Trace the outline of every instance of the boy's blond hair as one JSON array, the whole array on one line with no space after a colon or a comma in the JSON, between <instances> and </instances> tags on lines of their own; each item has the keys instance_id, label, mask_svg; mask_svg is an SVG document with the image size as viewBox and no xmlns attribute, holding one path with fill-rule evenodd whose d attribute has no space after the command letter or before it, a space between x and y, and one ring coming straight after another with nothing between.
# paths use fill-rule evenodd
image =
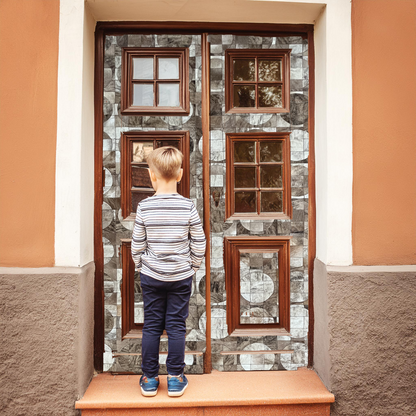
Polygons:
<instances>
[{"instance_id":1,"label":"boy's blond hair","mask_svg":"<svg viewBox=\"0 0 416 416\"><path fill-rule=\"evenodd\" d=\"M166 180L176 179L180 172L181 167L183 158L183 154L177 149L171 146L166 146L153 150L147 157L147 162L151 170L161 175Z\"/></svg>"}]
</instances>

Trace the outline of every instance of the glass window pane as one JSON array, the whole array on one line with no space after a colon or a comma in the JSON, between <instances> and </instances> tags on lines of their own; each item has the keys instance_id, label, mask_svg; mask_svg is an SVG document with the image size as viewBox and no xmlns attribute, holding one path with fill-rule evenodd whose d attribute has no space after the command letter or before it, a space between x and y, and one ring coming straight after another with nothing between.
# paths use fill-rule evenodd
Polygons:
<instances>
[{"instance_id":1,"label":"glass window pane","mask_svg":"<svg viewBox=\"0 0 416 416\"><path fill-rule=\"evenodd\" d=\"M255 107L255 86L253 85L241 86L243 85L234 85L234 107Z\"/></svg>"},{"instance_id":2,"label":"glass window pane","mask_svg":"<svg viewBox=\"0 0 416 416\"><path fill-rule=\"evenodd\" d=\"M275 86L258 86L259 98L259 107L282 107L282 88L280 84Z\"/></svg>"},{"instance_id":3,"label":"glass window pane","mask_svg":"<svg viewBox=\"0 0 416 416\"><path fill-rule=\"evenodd\" d=\"M255 59L234 59L233 62L233 81L255 81Z\"/></svg>"},{"instance_id":4,"label":"glass window pane","mask_svg":"<svg viewBox=\"0 0 416 416\"><path fill-rule=\"evenodd\" d=\"M140 284L140 273L136 271L135 270L134 281L134 323L139 324L143 324L144 322L144 312L143 299L142 292Z\"/></svg>"},{"instance_id":5,"label":"glass window pane","mask_svg":"<svg viewBox=\"0 0 416 416\"><path fill-rule=\"evenodd\" d=\"M153 58L145 57L147 58L133 58L133 79L153 79L154 74L153 67Z\"/></svg>"},{"instance_id":6,"label":"glass window pane","mask_svg":"<svg viewBox=\"0 0 416 416\"><path fill-rule=\"evenodd\" d=\"M256 192L254 191L242 191L238 192L235 192L235 213L253 212L253 213L257 212L256 205Z\"/></svg>"},{"instance_id":7,"label":"glass window pane","mask_svg":"<svg viewBox=\"0 0 416 416\"><path fill-rule=\"evenodd\" d=\"M282 188L282 165L262 165L260 168L260 184L261 188Z\"/></svg>"},{"instance_id":8,"label":"glass window pane","mask_svg":"<svg viewBox=\"0 0 416 416\"><path fill-rule=\"evenodd\" d=\"M133 86L133 105L138 106L153 107L154 103L153 84L139 84L135 83Z\"/></svg>"},{"instance_id":9,"label":"glass window pane","mask_svg":"<svg viewBox=\"0 0 416 416\"><path fill-rule=\"evenodd\" d=\"M133 142L132 147L133 145L132 152L132 161L135 162L141 163L145 163L148 155L153 149L153 142Z\"/></svg>"},{"instance_id":10,"label":"glass window pane","mask_svg":"<svg viewBox=\"0 0 416 416\"><path fill-rule=\"evenodd\" d=\"M265 213L266 212L270 213L273 212L283 212L283 192L279 191L275 192L261 192L261 212Z\"/></svg>"},{"instance_id":11,"label":"glass window pane","mask_svg":"<svg viewBox=\"0 0 416 416\"><path fill-rule=\"evenodd\" d=\"M268 324L279 323L279 282L278 253L247 253L241 252L240 257L240 324Z\"/></svg>"},{"instance_id":12,"label":"glass window pane","mask_svg":"<svg viewBox=\"0 0 416 416\"><path fill-rule=\"evenodd\" d=\"M175 107L179 107L180 103L179 98L179 83L158 83L158 106Z\"/></svg>"},{"instance_id":13,"label":"glass window pane","mask_svg":"<svg viewBox=\"0 0 416 416\"><path fill-rule=\"evenodd\" d=\"M147 192L131 190L133 191L131 192L132 208L131 206L132 211L130 211L135 213L137 208L138 203L148 197L154 194L154 192Z\"/></svg>"},{"instance_id":14,"label":"glass window pane","mask_svg":"<svg viewBox=\"0 0 416 416\"><path fill-rule=\"evenodd\" d=\"M281 81L281 60L260 60L259 63L259 81Z\"/></svg>"},{"instance_id":15,"label":"glass window pane","mask_svg":"<svg viewBox=\"0 0 416 416\"><path fill-rule=\"evenodd\" d=\"M255 142L245 141L240 141L242 142L235 141L234 144L234 162L255 162Z\"/></svg>"},{"instance_id":16,"label":"glass window pane","mask_svg":"<svg viewBox=\"0 0 416 416\"><path fill-rule=\"evenodd\" d=\"M260 162L282 162L282 141L264 141L260 143Z\"/></svg>"},{"instance_id":17,"label":"glass window pane","mask_svg":"<svg viewBox=\"0 0 416 416\"><path fill-rule=\"evenodd\" d=\"M159 58L158 61L158 79L179 79L179 58Z\"/></svg>"},{"instance_id":18,"label":"glass window pane","mask_svg":"<svg viewBox=\"0 0 416 416\"><path fill-rule=\"evenodd\" d=\"M147 187L152 188L152 184L150 178L149 173L147 168L140 167L136 166L132 166L132 174L131 183L133 187Z\"/></svg>"},{"instance_id":19,"label":"glass window pane","mask_svg":"<svg viewBox=\"0 0 416 416\"><path fill-rule=\"evenodd\" d=\"M171 146L176 148L179 150L180 150L179 143L178 141L168 140L164 140L160 141L157 141L156 143L156 147L160 147Z\"/></svg>"},{"instance_id":20,"label":"glass window pane","mask_svg":"<svg viewBox=\"0 0 416 416\"><path fill-rule=\"evenodd\" d=\"M254 167L235 167L235 188L252 188L256 187L256 168Z\"/></svg>"}]
</instances>

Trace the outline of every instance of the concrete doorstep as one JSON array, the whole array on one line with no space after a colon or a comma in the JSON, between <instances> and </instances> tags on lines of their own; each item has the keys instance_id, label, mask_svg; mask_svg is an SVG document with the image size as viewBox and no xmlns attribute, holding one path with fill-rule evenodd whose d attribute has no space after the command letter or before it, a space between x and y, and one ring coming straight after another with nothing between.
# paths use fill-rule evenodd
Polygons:
<instances>
[{"instance_id":1,"label":"concrete doorstep","mask_svg":"<svg viewBox=\"0 0 416 416\"><path fill-rule=\"evenodd\" d=\"M171 415L216 416L240 415L261 416L275 415L288 416L329 416L330 404L336 399L328 391L314 371L300 368L298 371L266 372L222 372L214 371L210 374L198 375L187 375L189 385L182 397L172 398L167 396L167 376L160 376L161 382L157 397L143 397L140 392L139 381L140 375L112 375L108 373L100 374L93 379L82 399L76 402L76 408L81 410L83 416L144 415L167 416Z\"/></svg>"}]
</instances>

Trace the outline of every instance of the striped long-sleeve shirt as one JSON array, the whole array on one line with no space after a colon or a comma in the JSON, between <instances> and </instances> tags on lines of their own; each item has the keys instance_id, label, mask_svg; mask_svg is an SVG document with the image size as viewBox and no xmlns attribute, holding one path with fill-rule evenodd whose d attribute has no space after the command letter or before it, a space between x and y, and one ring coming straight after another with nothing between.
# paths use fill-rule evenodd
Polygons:
<instances>
[{"instance_id":1,"label":"striped long-sleeve shirt","mask_svg":"<svg viewBox=\"0 0 416 416\"><path fill-rule=\"evenodd\" d=\"M178 194L162 194L152 196L140 202L137 208L132 240L131 251L137 270L155 279L165 281L176 281L185 279L193 275L199 268L204 257L206 241L200 218L192 201Z\"/></svg>"}]
</instances>

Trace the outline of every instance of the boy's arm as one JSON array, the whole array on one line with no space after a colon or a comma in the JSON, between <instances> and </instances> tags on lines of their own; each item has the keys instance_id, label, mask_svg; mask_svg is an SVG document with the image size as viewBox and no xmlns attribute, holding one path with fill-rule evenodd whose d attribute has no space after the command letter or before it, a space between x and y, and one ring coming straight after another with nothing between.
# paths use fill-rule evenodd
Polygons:
<instances>
[{"instance_id":1,"label":"boy's arm","mask_svg":"<svg viewBox=\"0 0 416 416\"><path fill-rule=\"evenodd\" d=\"M205 255L206 241L205 235L203 230L201 221L199 216L193 203L191 208L190 227L190 245L191 265L192 269L196 272L198 270Z\"/></svg>"},{"instance_id":2,"label":"boy's arm","mask_svg":"<svg viewBox=\"0 0 416 416\"><path fill-rule=\"evenodd\" d=\"M134 263L137 271L140 272L142 265L141 257L143 253L147 247L146 234L145 226L143 220L141 210L138 204L135 221L132 238L131 248L131 252Z\"/></svg>"}]
</instances>

